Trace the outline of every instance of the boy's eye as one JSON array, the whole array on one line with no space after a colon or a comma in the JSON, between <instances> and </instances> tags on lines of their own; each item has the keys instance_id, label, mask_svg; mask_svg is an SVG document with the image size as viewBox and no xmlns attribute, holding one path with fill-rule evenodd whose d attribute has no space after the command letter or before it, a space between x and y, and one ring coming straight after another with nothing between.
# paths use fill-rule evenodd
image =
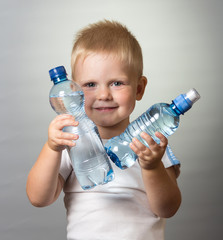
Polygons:
<instances>
[{"instance_id":1,"label":"boy's eye","mask_svg":"<svg viewBox=\"0 0 223 240\"><path fill-rule=\"evenodd\" d=\"M119 86L123 85L123 83L119 81L115 81L117 82L113 82L112 85L115 86Z\"/></svg>"},{"instance_id":2,"label":"boy's eye","mask_svg":"<svg viewBox=\"0 0 223 240\"><path fill-rule=\"evenodd\" d=\"M91 82L86 84L85 85L85 86L91 88L91 87L95 87L97 85L95 83Z\"/></svg>"}]
</instances>

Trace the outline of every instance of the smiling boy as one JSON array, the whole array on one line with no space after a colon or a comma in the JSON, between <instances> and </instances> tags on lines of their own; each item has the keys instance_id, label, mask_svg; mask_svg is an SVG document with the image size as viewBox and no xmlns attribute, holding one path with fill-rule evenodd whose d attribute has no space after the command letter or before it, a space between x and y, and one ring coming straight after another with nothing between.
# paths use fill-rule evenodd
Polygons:
<instances>
[{"instance_id":1,"label":"smiling boy","mask_svg":"<svg viewBox=\"0 0 223 240\"><path fill-rule=\"evenodd\" d=\"M156 144L150 136L145 133L140 134L150 147L150 149L134 138L130 146L139 158L134 166L124 171L114 167L115 173L115 180L105 185L97 187L89 191L82 190L76 180L65 146L75 146L75 141L79 141L77 135L62 132L63 127L71 125L78 126L78 122L71 115L59 115L49 125L48 140L44 146L36 162L30 172L27 183L27 194L32 204L36 206L47 206L56 200L63 188L65 195L64 201L67 212L67 239L144 239L164 239L164 219L173 216L179 208L181 201L181 195L176 181L179 166L174 163L166 152L167 140L162 134L156 132L156 136L160 138L160 144ZM143 65L141 49L136 39L124 26L117 22L103 21L90 25L79 32L75 41L71 59L72 75L73 81L77 82L83 90L85 95L85 110L89 118L94 121L104 142L108 139L122 133L128 127L130 115L135 107L135 102L142 99L147 82L146 77L142 75Z\"/></svg>"}]
</instances>

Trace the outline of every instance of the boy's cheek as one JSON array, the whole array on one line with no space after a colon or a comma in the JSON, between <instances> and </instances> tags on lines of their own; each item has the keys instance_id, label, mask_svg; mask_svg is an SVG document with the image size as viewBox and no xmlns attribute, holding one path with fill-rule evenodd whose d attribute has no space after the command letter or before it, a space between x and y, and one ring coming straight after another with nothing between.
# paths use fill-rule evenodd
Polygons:
<instances>
[{"instance_id":1,"label":"boy's cheek","mask_svg":"<svg viewBox=\"0 0 223 240\"><path fill-rule=\"evenodd\" d=\"M93 102L92 98L88 95L86 95L85 98L85 102L84 102L86 110L87 109L91 107Z\"/></svg>"},{"instance_id":2,"label":"boy's cheek","mask_svg":"<svg viewBox=\"0 0 223 240\"><path fill-rule=\"evenodd\" d=\"M89 117L89 116L91 113L93 103L92 102L87 96L85 99L84 105L85 111L88 117Z\"/></svg>"}]
</instances>

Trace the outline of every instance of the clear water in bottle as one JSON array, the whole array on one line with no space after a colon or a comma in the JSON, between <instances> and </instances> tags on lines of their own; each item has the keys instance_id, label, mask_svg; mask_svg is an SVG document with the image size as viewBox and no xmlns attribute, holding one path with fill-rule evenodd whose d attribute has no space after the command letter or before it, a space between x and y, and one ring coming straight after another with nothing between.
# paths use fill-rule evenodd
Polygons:
<instances>
[{"instance_id":1,"label":"clear water in bottle","mask_svg":"<svg viewBox=\"0 0 223 240\"><path fill-rule=\"evenodd\" d=\"M183 114L191 108L192 106L200 97L198 93L195 89L191 89L188 93L179 95L178 97L173 100L172 104L162 103L155 104L152 106L144 113L134 121L129 124L124 133L109 140L105 145L106 150L108 154L114 163L119 167L123 169L130 167L136 162L137 156L131 149L129 145L133 137L135 137L144 144L149 147L147 143L140 136L140 132L145 132L149 134L158 144L160 140L154 135L157 131L161 133L166 137L171 135L178 129L180 119L180 115Z\"/></svg>"},{"instance_id":2,"label":"clear water in bottle","mask_svg":"<svg viewBox=\"0 0 223 240\"><path fill-rule=\"evenodd\" d=\"M65 114L63 113L72 114L76 114L81 111L84 107L84 95L82 91L78 91L76 92L72 92L66 95L61 96L55 95L51 95L50 98L50 103L54 110L57 114Z\"/></svg>"},{"instance_id":3,"label":"clear water in bottle","mask_svg":"<svg viewBox=\"0 0 223 240\"><path fill-rule=\"evenodd\" d=\"M84 190L93 188L98 185L108 183L114 179L114 173L110 162L101 140L96 126L87 116L84 109L84 95L79 85L67 79L65 70L62 66L50 70L51 79L55 82L50 92L50 104L57 114L72 114L79 123L78 127L70 126L64 127L63 131L78 134L79 138L76 142L76 146L72 147L67 147L68 153L70 157L75 174L79 183Z\"/></svg>"}]
</instances>

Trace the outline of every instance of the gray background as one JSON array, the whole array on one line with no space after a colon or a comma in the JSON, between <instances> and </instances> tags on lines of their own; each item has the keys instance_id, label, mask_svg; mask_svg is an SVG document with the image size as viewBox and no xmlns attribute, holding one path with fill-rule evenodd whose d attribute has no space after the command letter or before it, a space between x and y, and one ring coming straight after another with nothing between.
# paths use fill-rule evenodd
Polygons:
<instances>
[{"instance_id":1,"label":"gray background","mask_svg":"<svg viewBox=\"0 0 223 240\"><path fill-rule=\"evenodd\" d=\"M223 88L222 73L223 1L219 0L132 0L101 0L63 1L35 0L31 1L17 0L0 0L0 24L1 28L0 49L1 82L0 86L1 130L0 140L1 162L0 174L1 178L0 185L0 234L2 240L66 239L66 218L63 203L63 193L55 204L46 208L39 209L31 206L27 199L25 189L28 172L34 163L47 137L48 125L55 115L48 102L48 95L51 85L48 74L50 68L60 65L65 65L70 76L70 55L74 34L82 27L88 24L105 18L119 21L126 25L135 35L142 46L144 57L144 73L149 79L148 85L144 99L138 103L132 117L133 120L155 102L168 102L177 95L186 91L193 87L199 91L202 97L192 109L181 118L181 125L178 131L170 137L169 141L176 155L180 160L182 165L179 183L183 197L182 206L176 215L167 221L166 240L173 240L203 239L201 240L219 239L222 231L222 162L223 158L222 149L222 94Z\"/></svg>"}]
</instances>

